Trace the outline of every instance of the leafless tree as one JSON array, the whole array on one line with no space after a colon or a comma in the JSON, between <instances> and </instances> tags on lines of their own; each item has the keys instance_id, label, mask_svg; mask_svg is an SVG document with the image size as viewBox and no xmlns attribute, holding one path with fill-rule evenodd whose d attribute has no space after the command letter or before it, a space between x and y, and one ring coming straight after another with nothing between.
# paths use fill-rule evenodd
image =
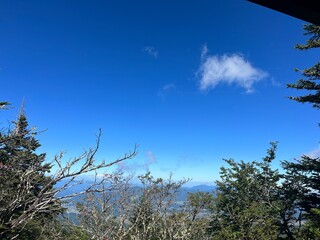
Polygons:
<instances>
[{"instance_id":1,"label":"leafless tree","mask_svg":"<svg viewBox=\"0 0 320 240\"><path fill-rule=\"evenodd\" d=\"M89 192L83 202L78 205L80 224L81 228L88 232L92 239L99 240L111 239L124 240L163 239L208 239L205 235L209 223L209 219L201 216L200 211L205 207L203 201L192 205L184 204L178 201L177 197L180 190L187 180L174 182L171 175L167 181L161 178L155 179L148 173L140 177L140 187L132 184L132 177L125 177L121 174L111 177L107 175L107 180L103 182L103 192L97 193Z\"/></svg>"},{"instance_id":2,"label":"leafless tree","mask_svg":"<svg viewBox=\"0 0 320 240\"><path fill-rule=\"evenodd\" d=\"M12 176L19 176L17 189L11 195L11 202L7 205L0 204L0 211L6 213L0 215L4 217L0 221L0 225L10 226L9 230L0 231L0 240L9 231L19 229L15 235L10 238L15 239L19 237L19 232L36 216L40 214L45 214L58 213L63 211L64 207L61 203L66 200L78 195L102 191L96 187L101 184L105 179L96 179L92 184L80 192L64 195L60 193L66 190L82 183L81 177L85 174L97 174L97 171L101 172L116 164L134 157L137 153L137 147L135 146L132 152L127 153L117 159L108 162L104 161L100 162L96 160L96 154L100 146L101 130L100 130L94 147L86 150L79 156L69 160L64 163L64 152L56 155L52 164L56 166L58 170L50 176L50 180L45 184L37 194L29 194L33 189L34 182L33 178L42 166L30 165L24 171L17 169L13 166L6 165L0 166L0 171L1 175ZM13 214L22 206L28 206L19 214ZM63 185L57 188L55 187L58 182L63 182ZM0 195L0 202L4 199Z\"/></svg>"}]
</instances>

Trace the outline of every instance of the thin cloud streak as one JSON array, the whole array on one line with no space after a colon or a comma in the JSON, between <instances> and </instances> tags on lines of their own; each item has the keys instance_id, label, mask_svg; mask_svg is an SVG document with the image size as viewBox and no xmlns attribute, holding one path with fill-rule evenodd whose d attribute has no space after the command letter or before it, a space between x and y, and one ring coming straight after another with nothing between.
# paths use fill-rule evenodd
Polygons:
<instances>
[{"instance_id":1,"label":"thin cloud streak","mask_svg":"<svg viewBox=\"0 0 320 240\"><path fill-rule=\"evenodd\" d=\"M148 171L150 170L150 166L158 163L157 158L154 153L150 150L148 150L145 154L145 159L142 161L129 161L121 162L117 163L117 171L123 171L128 172L132 174L135 174L139 172L143 172Z\"/></svg>"},{"instance_id":2,"label":"thin cloud streak","mask_svg":"<svg viewBox=\"0 0 320 240\"><path fill-rule=\"evenodd\" d=\"M155 58L158 58L159 54L158 50L154 47L150 46L147 46L143 48L142 51Z\"/></svg>"},{"instance_id":3,"label":"thin cloud streak","mask_svg":"<svg viewBox=\"0 0 320 240\"><path fill-rule=\"evenodd\" d=\"M152 163L153 164L157 163L157 159L153 152L149 150L148 152L147 150L146 157L147 155L147 160L145 164L147 166L145 167L149 167Z\"/></svg>"},{"instance_id":4,"label":"thin cloud streak","mask_svg":"<svg viewBox=\"0 0 320 240\"><path fill-rule=\"evenodd\" d=\"M174 89L175 89L175 84L171 83L169 84L167 84L163 86L162 90L164 91L168 91Z\"/></svg>"},{"instance_id":5,"label":"thin cloud streak","mask_svg":"<svg viewBox=\"0 0 320 240\"><path fill-rule=\"evenodd\" d=\"M248 94L254 91L253 85L268 76L268 73L252 66L252 64L248 61L240 54L233 54L229 55L225 54L221 56L217 55L212 56L208 55L208 50L207 46L204 46L201 53L201 64L198 72L200 75L200 82L199 89L202 91L206 91L215 88L219 84L224 83L231 84L235 84L245 89Z\"/></svg>"},{"instance_id":6,"label":"thin cloud streak","mask_svg":"<svg viewBox=\"0 0 320 240\"><path fill-rule=\"evenodd\" d=\"M171 92L175 90L176 89L176 85L174 83L170 83L165 85L158 91L158 96L164 98L165 96L166 95Z\"/></svg>"},{"instance_id":7,"label":"thin cloud streak","mask_svg":"<svg viewBox=\"0 0 320 240\"><path fill-rule=\"evenodd\" d=\"M311 158L319 158L320 156L320 145L318 148L314 149L311 151L305 154L303 154Z\"/></svg>"}]
</instances>

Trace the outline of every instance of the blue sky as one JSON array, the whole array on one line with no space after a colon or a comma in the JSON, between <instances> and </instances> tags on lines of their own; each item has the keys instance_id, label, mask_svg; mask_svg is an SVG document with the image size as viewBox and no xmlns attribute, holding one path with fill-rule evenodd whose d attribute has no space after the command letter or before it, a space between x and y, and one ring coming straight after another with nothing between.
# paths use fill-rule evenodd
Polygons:
<instances>
[{"instance_id":1,"label":"blue sky","mask_svg":"<svg viewBox=\"0 0 320 240\"><path fill-rule=\"evenodd\" d=\"M293 69L309 67L318 60L319 51L302 52L294 49L294 45L305 41L302 29L302 21L242 0L196 1L97 1L52 1L35 0L31 1L1 1L0 6L0 67L1 99L12 103L13 109L1 113L2 126L17 116L21 100L25 98L25 109L31 125L46 131L39 136L42 146L41 150L48 153L48 160L62 149L68 151L68 156L80 154L83 149L94 145L96 134L101 127L103 132L101 149L97 157L108 161L121 155L138 144L139 156L121 166L128 171L149 169L155 176L167 177L171 171L177 179L190 177L196 182L211 182L218 178L219 169L224 163L222 158L233 158L237 160L258 160L263 157L271 141L279 141L278 160L291 159L305 153L318 154L319 113L309 105L297 104L285 97L301 93L286 88L286 84L297 80L301 76ZM273 167L278 167L280 161L276 161Z\"/></svg>"}]
</instances>

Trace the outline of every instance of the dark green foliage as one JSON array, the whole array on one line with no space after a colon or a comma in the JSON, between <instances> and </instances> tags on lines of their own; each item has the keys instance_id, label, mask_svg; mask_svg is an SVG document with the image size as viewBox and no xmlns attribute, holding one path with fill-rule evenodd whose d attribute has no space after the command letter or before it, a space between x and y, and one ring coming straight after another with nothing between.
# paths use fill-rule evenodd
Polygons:
<instances>
[{"instance_id":1,"label":"dark green foliage","mask_svg":"<svg viewBox=\"0 0 320 240\"><path fill-rule=\"evenodd\" d=\"M298 220L306 223L303 229L300 229L308 236L316 237L320 238L320 217L319 213L320 209L320 158L314 158L307 156L303 155L300 160L298 160L295 162L289 162L287 161L283 162L283 167L286 171L285 180L284 185L287 191L293 196L292 201L294 209L300 209L300 212Z\"/></svg>"},{"instance_id":2,"label":"dark green foliage","mask_svg":"<svg viewBox=\"0 0 320 240\"><path fill-rule=\"evenodd\" d=\"M212 193L206 192L197 192L193 193L188 193L187 201L186 203L189 208L188 210L191 216L191 221L194 221L199 214L204 209L208 210L212 208L214 198Z\"/></svg>"},{"instance_id":3,"label":"dark green foliage","mask_svg":"<svg viewBox=\"0 0 320 240\"><path fill-rule=\"evenodd\" d=\"M295 227L290 227L295 230L299 229L299 234L304 239L320 239L320 158L303 155L300 159L295 162L291 162L285 161L282 163L283 167L286 171L285 178L283 185L283 197L286 201L288 207L286 211L296 219L296 223L299 222L299 228ZM313 92L307 95L298 97L291 97L289 98L303 103L307 102L312 104L314 108L320 109L320 84L315 81L320 81L320 61L310 68L302 70L302 75L307 79L300 79L294 84L288 84L288 87L305 90ZM296 48L300 50L308 50L320 47L320 26L309 24L304 26L305 33L303 34L310 36L306 43L296 45Z\"/></svg>"},{"instance_id":4,"label":"dark green foliage","mask_svg":"<svg viewBox=\"0 0 320 240\"><path fill-rule=\"evenodd\" d=\"M302 70L301 72L304 78L299 80L293 84L287 84L287 87L292 88L299 90L306 90L310 92L309 94L303 96L289 97L289 98L298 102L305 103L311 103L313 107L320 109L320 84L316 81L320 80L320 61L313 66L309 68ZM299 44L295 47L300 50L308 50L314 48L320 48L320 26L313 25L309 25L305 25L304 29L305 31L305 35L311 35L310 39L308 40L306 44Z\"/></svg>"},{"instance_id":5,"label":"dark green foliage","mask_svg":"<svg viewBox=\"0 0 320 240\"><path fill-rule=\"evenodd\" d=\"M299 205L306 213L311 214L311 209L314 208L320 207L320 158L313 158L303 155L300 160L298 160L295 162L286 162L288 161L283 162L283 167L287 172L286 176L287 176L286 180L291 182L295 182L295 186L297 186L296 190L298 194L300 199L302 200Z\"/></svg>"},{"instance_id":6,"label":"dark green foliage","mask_svg":"<svg viewBox=\"0 0 320 240\"><path fill-rule=\"evenodd\" d=\"M7 105L10 105L10 103L2 101L0 101L0 109L6 108Z\"/></svg>"},{"instance_id":7,"label":"dark green foliage","mask_svg":"<svg viewBox=\"0 0 320 240\"><path fill-rule=\"evenodd\" d=\"M312 24L306 24L303 29L305 30L304 36L305 35L309 35L311 36L309 40L307 40L306 44L297 44L296 47L297 49L302 50L307 50L312 48L316 48L320 47L320 26L319 26Z\"/></svg>"},{"instance_id":8,"label":"dark green foliage","mask_svg":"<svg viewBox=\"0 0 320 240\"><path fill-rule=\"evenodd\" d=\"M276 239L280 231L279 214L280 203L277 198L278 190L278 184L280 177L278 171L271 169L271 162L275 159L276 144L272 143L267 155L262 162L236 162L231 159L225 161L230 166L221 168L220 173L221 181L216 181L217 187L216 196L214 201L212 229L213 239Z\"/></svg>"},{"instance_id":9,"label":"dark green foliage","mask_svg":"<svg viewBox=\"0 0 320 240\"><path fill-rule=\"evenodd\" d=\"M63 154L57 155L53 157L58 169L54 174L50 174L52 165L45 162L46 155L37 153L40 144L36 138L38 134L34 128L29 128L27 119L22 108L16 122L13 122L13 128L3 129L0 132L0 239L35 239L46 240L53 239L57 240L68 239L92 239L92 235L82 229L62 220L61 216L65 209L62 205L62 199L68 199L76 194L78 196L84 192L89 194L95 192L94 184L87 187L81 193L77 192L71 195L57 196L58 194L75 185L75 179L82 174L96 171L100 169L106 168L125 160L133 157L137 154L135 150L128 154L111 162L104 162L96 163L95 159L95 155L99 147L101 132L98 136L95 148L91 148L79 156L70 160L65 163L62 162ZM62 186L54 188L57 182L63 182ZM5 106L7 102L1 102L0 107ZM92 211L88 214L92 215Z\"/></svg>"},{"instance_id":10,"label":"dark green foliage","mask_svg":"<svg viewBox=\"0 0 320 240\"><path fill-rule=\"evenodd\" d=\"M39 141L34 138L37 134L33 129L28 129L28 121L22 109L15 124L13 129L9 129L7 133L0 133L0 187L1 191L0 200L0 239L9 239L17 235L16 239L36 239L34 235L40 234L42 230L43 222L48 222L54 218L54 214L61 211L61 204L53 199L49 206L42 209L41 198L45 194L49 197L54 186L50 185L51 178L45 175L50 171L51 165L44 162L45 160L45 154L39 154L35 151L40 147Z\"/></svg>"}]
</instances>

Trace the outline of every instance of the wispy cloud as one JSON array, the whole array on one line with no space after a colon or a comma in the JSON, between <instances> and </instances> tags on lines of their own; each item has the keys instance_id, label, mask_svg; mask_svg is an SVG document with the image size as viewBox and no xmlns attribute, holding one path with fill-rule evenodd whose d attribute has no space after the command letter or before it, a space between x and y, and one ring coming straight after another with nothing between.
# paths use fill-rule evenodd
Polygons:
<instances>
[{"instance_id":1,"label":"wispy cloud","mask_svg":"<svg viewBox=\"0 0 320 240\"><path fill-rule=\"evenodd\" d=\"M186 154L179 156L177 159L173 160L169 167L164 167L160 168L161 171L166 172L176 172L180 170L181 170L182 167L186 167L191 168L198 166L199 159L196 157L191 157L190 155Z\"/></svg>"},{"instance_id":2,"label":"wispy cloud","mask_svg":"<svg viewBox=\"0 0 320 240\"><path fill-rule=\"evenodd\" d=\"M219 55L208 55L208 49L205 44L201 52L201 64L198 71L200 75L200 83L199 87L201 91L209 90L215 88L219 83L236 84L245 89L247 93L253 92L253 85L257 82L268 76L267 72L260 69L256 68L240 54L235 54L227 55L229 54Z\"/></svg>"},{"instance_id":3,"label":"wispy cloud","mask_svg":"<svg viewBox=\"0 0 320 240\"><path fill-rule=\"evenodd\" d=\"M175 89L176 87L174 83L169 83L171 84L167 84L162 87L162 90L165 91L169 91Z\"/></svg>"},{"instance_id":4,"label":"wispy cloud","mask_svg":"<svg viewBox=\"0 0 320 240\"><path fill-rule=\"evenodd\" d=\"M153 152L149 150L145 153L145 157L143 159L132 161L126 161L117 163L117 171L121 171L130 172L131 174L135 174L139 172L142 172L149 171L150 166L154 164L157 164L157 159Z\"/></svg>"},{"instance_id":5,"label":"wispy cloud","mask_svg":"<svg viewBox=\"0 0 320 240\"><path fill-rule=\"evenodd\" d=\"M176 89L176 85L174 83L170 83L165 85L158 91L158 96L163 98L164 96L165 98L165 95L172 91Z\"/></svg>"},{"instance_id":6,"label":"wispy cloud","mask_svg":"<svg viewBox=\"0 0 320 240\"><path fill-rule=\"evenodd\" d=\"M154 47L150 46L147 46L143 48L142 51L155 58L158 58L159 54L158 50Z\"/></svg>"},{"instance_id":7,"label":"wispy cloud","mask_svg":"<svg viewBox=\"0 0 320 240\"><path fill-rule=\"evenodd\" d=\"M147 158L147 161L145 163L145 168L148 169L149 169L149 166L153 164L156 164L157 163L157 159L153 152L149 150L149 152L148 150L146 154Z\"/></svg>"},{"instance_id":8,"label":"wispy cloud","mask_svg":"<svg viewBox=\"0 0 320 240\"><path fill-rule=\"evenodd\" d=\"M320 146L317 148L316 148L309 152L304 154L305 155L311 158L316 158L320 157Z\"/></svg>"},{"instance_id":9,"label":"wispy cloud","mask_svg":"<svg viewBox=\"0 0 320 240\"><path fill-rule=\"evenodd\" d=\"M272 76L271 81L272 86L276 87L280 87L283 85L281 83L276 80L275 80Z\"/></svg>"}]
</instances>

